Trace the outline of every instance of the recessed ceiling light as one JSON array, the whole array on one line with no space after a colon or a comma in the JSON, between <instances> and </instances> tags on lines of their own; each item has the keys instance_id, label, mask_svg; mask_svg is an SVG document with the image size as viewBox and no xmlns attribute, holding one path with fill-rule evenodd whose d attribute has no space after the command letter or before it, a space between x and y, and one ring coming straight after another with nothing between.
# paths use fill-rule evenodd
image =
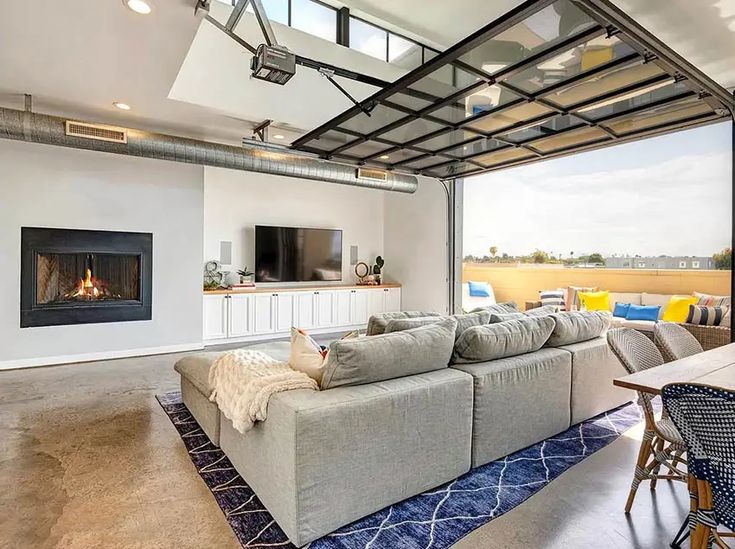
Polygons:
<instances>
[{"instance_id":1,"label":"recessed ceiling light","mask_svg":"<svg viewBox=\"0 0 735 549\"><path fill-rule=\"evenodd\" d=\"M381 155L379 158L382 160L387 160L391 157L388 155Z\"/></svg>"},{"instance_id":2,"label":"recessed ceiling light","mask_svg":"<svg viewBox=\"0 0 735 549\"><path fill-rule=\"evenodd\" d=\"M121 110L123 110L127 111L131 110L131 106L125 103L119 102L113 102L113 106Z\"/></svg>"},{"instance_id":3,"label":"recessed ceiling light","mask_svg":"<svg viewBox=\"0 0 735 549\"><path fill-rule=\"evenodd\" d=\"M123 4L133 11L139 14L146 15L151 13L152 9L151 4L144 0L123 0Z\"/></svg>"},{"instance_id":4,"label":"recessed ceiling light","mask_svg":"<svg viewBox=\"0 0 735 549\"><path fill-rule=\"evenodd\" d=\"M278 139L280 140L284 139L284 136L280 134L276 134L272 137L274 137L274 139Z\"/></svg>"}]
</instances>

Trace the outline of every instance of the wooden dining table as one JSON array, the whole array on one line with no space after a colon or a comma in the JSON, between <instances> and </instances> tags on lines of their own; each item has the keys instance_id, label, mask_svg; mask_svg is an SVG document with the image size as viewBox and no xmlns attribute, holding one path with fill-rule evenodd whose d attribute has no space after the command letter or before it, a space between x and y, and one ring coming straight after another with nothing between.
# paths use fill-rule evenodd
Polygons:
<instances>
[{"instance_id":1,"label":"wooden dining table","mask_svg":"<svg viewBox=\"0 0 735 549\"><path fill-rule=\"evenodd\" d=\"M613 385L660 396L663 386L673 383L690 383L707 385L735 392L735 342L724 346L700 353L639 372L615 379ZM707 508L711 508L711 488L706 481L697 480L690 476L688 484L690 492L705 500ZM692 547L707 547L708 530L703 529L699 523L692 535ZM681 535L686 529L687 519L671 545L676 548L683 539ZM691 512L696 512L696 506L700 504L694 500Z\"/></svg>"}]
</instances>

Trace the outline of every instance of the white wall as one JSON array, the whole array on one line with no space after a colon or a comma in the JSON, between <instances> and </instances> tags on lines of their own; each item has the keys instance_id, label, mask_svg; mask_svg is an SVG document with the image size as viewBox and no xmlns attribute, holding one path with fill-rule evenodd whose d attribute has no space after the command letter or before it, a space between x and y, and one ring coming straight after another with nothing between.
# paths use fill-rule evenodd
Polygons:
<instances>
[{"instance_id":1,"label":"white wall","mask_svg":"<svg viewBox=\"0 0 735 549\"><path fill-rule=\"evenodd\" d=\"M0 368L92 359L102 356L121 356L200 347L202 334L201 293L203 202L202 167L41 145L0 140L0 324ZM148 232L153 232L153 312L151 321L143 321L30 328L19 328L20 274L20 226L36 226Z\"/></svg>"},{"instance_id":2,"label":"white wall","mask_svg":"<svg viewBox=\"0 0 735 549\"><path fill-rule=\"evenodd\" d=\"M394 193L385 193L385 265L386 280L397 281L403 284L402 295L402 309L407 310L418 310L448 312L447 253L447 198L441 183L436 180L419 177L419 190L413 195Z\"/></svg>"},{"instance_id":3,"label":"white wall","mask_svg":"<svg viewBox=\"0 0 735 549\"><path fill-rule=\"evenodd\" d=\"M255 224L343 229L343 283L353 283L356 279L350 261L350 245L358 246L360 260L372 263L377 255L382 255L384 247L384 192L335 184L279 176L206 167L204 171L204 260L220 259L220 241L232 241L232 271L254 266L254 228Z\"/></svg>"}]
</instances>

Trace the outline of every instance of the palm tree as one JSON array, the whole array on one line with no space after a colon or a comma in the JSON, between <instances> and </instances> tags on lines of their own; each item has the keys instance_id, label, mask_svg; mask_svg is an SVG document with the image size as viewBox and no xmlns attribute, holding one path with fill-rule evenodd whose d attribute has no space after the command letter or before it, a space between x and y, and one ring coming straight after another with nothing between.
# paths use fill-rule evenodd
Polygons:
<instances>
[{"instance_id":1,"label":"palm tree","mask_svg":"<svg viewBox=\"0 0 735 549\"><path fill-rule=\"evenodd\" d=\"M498 249L496 246L491 246L489 249L489 251L493 259L494 260L496 256Z\"/></svg>"},{"instance_id":2,"label":"palm tree","mask_svg":"<svg viewBox=\"0 0 735 549\"><path fill-rule=\"evenodd\" d=\"M574 261L574 253L572 250L570 253L571 262L573 263Z\"/></svg>"}]
</instances>

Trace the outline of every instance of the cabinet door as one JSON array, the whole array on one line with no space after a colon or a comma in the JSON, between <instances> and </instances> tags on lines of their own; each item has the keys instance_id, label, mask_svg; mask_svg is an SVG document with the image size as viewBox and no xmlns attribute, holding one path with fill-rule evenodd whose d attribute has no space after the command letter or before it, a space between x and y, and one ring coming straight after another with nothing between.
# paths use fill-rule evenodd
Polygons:
<instances>
[{"instance_id":1,"label":"cabinet door","mask_svg":"<svg viewBox=\"0 0 735 549\"><path fill-rule=\"evenodd\" d=\"M227 313L228 309L227 305L229 301L225 295L205 295L203 299L203 340L219 339L227 337Z\"/></svg>"},{"instance_id":2,"label":"cabinet door","mask_svg":"<svg viewBox=\"0 0 735 549\"><path fill-rule=\"evenodd\" d=\"M346 326L354 324L352 317L352 300L353 292L349 290L339 290L334 292L333 291L334 309L334 325L339 326Z\"/></svg>"},{"instance_id":3,"label":"cabinet door","mask_svg":"<svg viewBox=\"0 0 735 549\"><path fill-rule=\"evenodd\" d=\"M336 325L335 318L335 292L331 291L317 291L314 295L315 299L316 319L316 325L320 327L328 327Z\"/></svg>"},{"instance_id":4,"label":"cabinet door","mask_svg":"<svg viewBox=\"0 0 735 549\"><path fill-rule=\"evenodd\" d=\"M260 334L272 333L275 329L274 316L274 308L273 301L277 298L273 295L269 294L255 294L252 301L253 311L253 333Z\"/></svg>"},{"instance_id":5,"label":"cabinet door","mask_svg":"<svg viewBox=\"0 0 735 549\"><path fill-rule=\"evenodd\" d=\"M401 292L400 288L389 288L384 290L384 298L385 296L384 308L385 312L397 312L401 310Z\"/></svg>"},{"instance_id":6,"label":"cabinet door","mask_svg":"<svg viewBox=\"0 0 735 549\"><path fill-rule=\"evenodd\" d=\"M293 294L295 305L295 310L296 314L294 318L295 326L301 328L310 328L314 327L316 323L315 306L315 296L314 292L299 292Z\"/></svg>"},{"instance_id":7,"label":"cabinet door","mask_svg":"<svg viewBox=\"0 0 735 549\"><path fill-rule=\"evenodd\" d=\"M385 311L385 292L379 288L367 290L368 302L368 318L373 315L381 313Z\"/></svg>"},{"instance_id":8,"label":"cabinet door","mask_svg":"<svg viewBox=\"0 0 735 549\"><path fill-rule=\"evenodd\" d=\"M252 296L248 295L231 295L229 301L229 326L228 337L236 337L245 336L252 333L250 317Z\"/></svg>"},{"instance_id":9,"label":"cabinet door","mask_svg":"<svg viewBox=\"0 0 735 549\"><path fill-rule=\"evenodd\" d=\"M279 293L274 296L276 307L275 332L289 332L295 321L295 305L296 295L292 293Z\"/></svg>"},{"instance_id":10,"label":"cabinet door","mask_svg":"<svg viewBox=\"0 0 735 549\"><path fill-rule=\"evenodd\" d=\"M351 305L352 319L352 324L366 324L369 318L368 309L368 295L371 290L352 290L352 301Z\"/></svg>"}]
</instances>

